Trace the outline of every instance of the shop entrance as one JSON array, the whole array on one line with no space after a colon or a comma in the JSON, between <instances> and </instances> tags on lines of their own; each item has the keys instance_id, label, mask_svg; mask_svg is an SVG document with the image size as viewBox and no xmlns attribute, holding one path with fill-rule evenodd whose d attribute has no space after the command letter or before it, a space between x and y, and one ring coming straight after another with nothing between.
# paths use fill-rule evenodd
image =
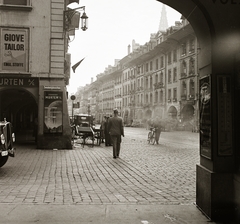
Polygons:
<instances>
[{"instance_id":1,"label":"shop entrance","mask_svg":"<svg viewBox=\"0 0 240 224\"><path fill-rule=\"evenodd\" d=\"M31 143L35 144L35 134L37 131L36 121L38 116L38 106L35 99L32 94L28 91L22 88L16 88L12 89L8 88L3 88L5 89L0 90L0 120L4 120L5 117L7 121L12 123L14 131L16 135L16 144L27 144Z\"/></svg>"}]
</instances>

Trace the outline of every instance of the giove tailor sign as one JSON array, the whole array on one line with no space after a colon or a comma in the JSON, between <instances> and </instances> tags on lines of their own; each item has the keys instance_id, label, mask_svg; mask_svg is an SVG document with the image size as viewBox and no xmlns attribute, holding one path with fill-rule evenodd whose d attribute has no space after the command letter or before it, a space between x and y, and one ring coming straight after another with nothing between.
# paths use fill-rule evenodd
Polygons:
<instances>
[{"instance_id":1,"label":"giove tailor sign","mask_svg":"<svg viewBox=\"0 0 240 224\"><path fill-rule=\"evenodd\" d=\"M1 34L2 64L2 70L15 71L22 71L27 72L28 68L28 30L26 29L18 29L6 28L2 28L1 30Z\"/></svg>"}]
</instances>

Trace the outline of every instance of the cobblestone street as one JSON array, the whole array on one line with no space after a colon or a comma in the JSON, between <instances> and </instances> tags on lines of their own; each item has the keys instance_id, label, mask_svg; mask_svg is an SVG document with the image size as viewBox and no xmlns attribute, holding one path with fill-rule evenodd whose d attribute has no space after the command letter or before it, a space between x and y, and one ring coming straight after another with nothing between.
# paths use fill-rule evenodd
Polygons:
<instances>
[{"instance_id":1,"label":"cobblestone street","mask_svg":"<svg viewBox=\"0 0 240 224\"><path fill-rule=\"evenodd\" d=\"M46 204L161 204L166 205L193 204L195 200L196 165L199 161L198 134L189 132L162 132L160 145L148 145L145 137L147 132L145 129L134 129L136 136L129 136L128 133L133 128L126 128L126 135L123 139L120 158L115 160L112 157L112 147L107 147L103 144L92 148L87 146L83 147L77 144L74 150L39 150L31 148L31 146L17 148L16 158L10 158L5 166L0 169L0 203L23 203ZM189 139L189 141L178 141L178 139Z\"/></svg>"}]
</instances>

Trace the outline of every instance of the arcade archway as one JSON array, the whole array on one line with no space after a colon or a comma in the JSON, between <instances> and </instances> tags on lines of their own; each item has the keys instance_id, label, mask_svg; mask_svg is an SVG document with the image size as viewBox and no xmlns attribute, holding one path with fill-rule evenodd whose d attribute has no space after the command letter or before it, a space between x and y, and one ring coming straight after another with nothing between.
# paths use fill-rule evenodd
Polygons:
<instances>
[{"instance_id":1,"label":"arcade archway","mask_svg":"<svg viewBox=\"0 0 240 224\"><path fill-rule=\"evenodd\" d=\"M172 106L168 109L168 118L177 119L177 111L176 107Z\"/></svg>"},{"instance_id":2,"label":"arcade archway","mask_svg":"<svg viewBox=\"0 0 240 224\"><path fill-rule=\"evenodd\" d=\"M0 111L0 117L2 121L5 117L6 120L12 123L14 131L16 135L16 143L26 143L35 142L35 135L34 131L36 127L34 123L38 116L38 106L34 97L31 93L22 88L15 88L11 89L7 88L0 91L0 102L1 106Z\"/></svg>"},{"instance_id":3,"label":"arcade archway","mask_svg":"<svg viewBox=\"0 0 240 224\"><path fill-rule=\"evenodd\" d=\"M210 88L210 102L203 107L200 116L199 124L200 132L200 164L197 164L196 177L196 203L201 210L208 216L215 221L230 221L236 219L240 223L240 201L239 197L240 181L239 182L240 174L240 153L239 149L240 142L239 138L240 128L239 109L240 75L239 63L240 59L240 24L236 19L239 14L238 2L234 1L225 1L185 0L183 5L180 0L156 0L173 8L182 14L189 22L194 30L199 43L198 48L198 57L199 85L203 89L205 82ZM228 11L232 15L228 17L218 15L225 15Z\"/></svg>"}]
</instances>

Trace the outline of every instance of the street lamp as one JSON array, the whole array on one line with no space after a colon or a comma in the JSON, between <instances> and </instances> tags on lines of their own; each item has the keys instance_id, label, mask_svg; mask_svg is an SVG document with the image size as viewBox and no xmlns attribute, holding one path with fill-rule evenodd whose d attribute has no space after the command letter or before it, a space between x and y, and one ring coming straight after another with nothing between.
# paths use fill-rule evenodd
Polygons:
<instances>
[{"instance_id":1,"label":"street lamp","mask_svg":"<svg viewBox=\"0 0 240 224\"><path fill-rule=\"evenodd\" d=\"M81 17L81 29L84 31L86 31L88 27L88 17L85 12L86 11L84 11Z\"/></svg>"},{"instance_id":2,"label":"street lamp","mask_svg":"<svg viewBox=\"0 0 240 224\"><path fill-rule=\"evenodd\" d=\"M84 6L73 9L68 8L70 9L64 11L64 28L67 32L68 31L72 29L78 28L79 24L79 18L81 18L81 28L84 32L85 31L88 29L88 17L85 12L85 6ZM80 16L80 12L78 12L82 10L83 10L83 13L81 17Z\"/></svg>"},{"instance_id":3,"label":"street lamp","mask_svg":"<svg viewBox=\"0 0 240 224\"><path fill-rule=\"evenodd\" d=\"M74 121L74 100L76 99L75 95L73 95L71 96L72 104L72 121Z\"/></svg>"}]
</instances>

